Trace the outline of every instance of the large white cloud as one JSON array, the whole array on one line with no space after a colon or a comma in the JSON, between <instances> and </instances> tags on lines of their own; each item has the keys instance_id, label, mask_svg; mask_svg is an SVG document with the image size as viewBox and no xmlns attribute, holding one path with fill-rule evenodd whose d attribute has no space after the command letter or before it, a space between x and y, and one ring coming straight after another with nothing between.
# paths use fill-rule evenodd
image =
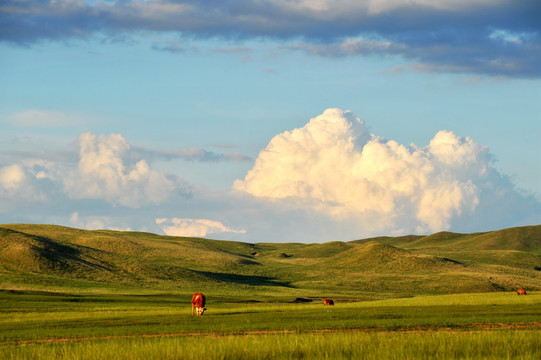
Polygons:
<instances>
[{"instance_id":1,"label":"large white cloud","mask_svg":"<svg viewBox=\"0 0 541 360\"><path fill-rule=\"evenodd\" d=\"M145 204L152 203L157 204L166 200L177 189L174 181L166 177L163 173L152 170L146 160L142 159L132 164L129 159L130 144L119 134L103 135L97 136L89 131L79 136L78 141L80 147L78 168L67 177L64 182L65 188L70 197L75 198L103 199L129 207L139 207Z\"/></svg>"},{"instance_id":2,"label":"large white cloud","mask_svg":"<svg viewBox=\"0 0 541 360\"><path fill-rule=\"evenodd\" d=\"M421 231L435 231L448 229L453 218L464 213L471 213L479 203L479 184L486 175L487 164L489 160L488 151L469 138L462 138L449 131L439 131L427 147L421 148L414 145L409 147L370 134L362 120L354 116L351 112L338 109L328 109L301 128L285 132L274 137L260 154L253 168L249 171L244 180L236 180L233 188L256 196L272 199L293 199L340 219L357 219L362 226L373 231L406 227Z\"/></svg>"}]
</instances>

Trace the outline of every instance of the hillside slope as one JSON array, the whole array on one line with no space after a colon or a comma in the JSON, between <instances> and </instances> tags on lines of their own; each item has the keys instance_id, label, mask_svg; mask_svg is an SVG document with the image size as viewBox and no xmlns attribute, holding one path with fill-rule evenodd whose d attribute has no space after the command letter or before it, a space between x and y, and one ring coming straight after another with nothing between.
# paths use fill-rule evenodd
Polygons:
<instances>
[{"instance_id":1,"label":"hillside slope","mask_svg":"<svg viewBox=\"0 0 541 360\"><path fill-rule=\"evenodd\" d=\"M475 234L438 233L427 236L382 237L348 242L335 241L322 244L278 243L247 243L196 238L172 237L138 232L90 231L52 225L6 224L0 226L0 288L52 289L66 287L82 289L110 288L151 289L158 291L182 291L186 289L219 289L223 292L245 292L262 291L312 296L320 294L334 294L347 298L378 295L385 296L406 296L421 294L496 291L510 291L519 287L541 291L541 226L522 227Z\"/></svg>"},{"instance_id":2,"label":"hillside slope","mask_svg":"<svg viewBox=\"0 0 541 360\"><path fill-rule=\"evenodd\" d=\"M412 236L392 238L388 237L381 240L383 242L410 249L418 249L435 248L451 250L475 251L482 250L511 250L529 252L536 254L541 255L541 225L510 228L483 233L462 234L449 232L441 232L425 236ZM367 240L360 240L359 242L364 242Z\"/></svg>"}]
</instances>

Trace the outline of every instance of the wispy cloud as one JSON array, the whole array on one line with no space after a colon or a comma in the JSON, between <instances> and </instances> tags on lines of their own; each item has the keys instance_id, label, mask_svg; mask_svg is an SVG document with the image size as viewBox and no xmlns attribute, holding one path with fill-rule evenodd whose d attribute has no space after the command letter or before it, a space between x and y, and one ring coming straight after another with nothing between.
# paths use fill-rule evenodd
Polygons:
<instances>
[{"instance_id":1,"label":"wispy cloud","mask_svg":"<svg viewBox=\"0 0 541 360\"><path fill-rule=\"evenodd\" d=\"M182 46L177 40L173 40L169 39L171 40L158 40L154 41L151 47L153 50L160 51L164 51L172 53L183 53L187 51L186 47Z\"/></svg>"},{"instance_id":2,"label":"wispy cloud","mask_svg":"<svg viewBox=\"0 0 541 360\"><path fill-rule=\"evenodd\" d=\"M247 47L241 46L235 46L231 47L225 47L215 48L211 50L212 52L216 53L237 54L244 54L249 53L253 50L252 49Z\"/></svg>"},{"instance_id":3,"label":"wispy cloud","mask_svg":"<svg viewBox=\"0 0 541 360\"><path fill-rule=\"evenodd\" d=\"M8 119L11 123L19 127L30 128L28 127L37 128L75 127L79 126L87 121L88 117L83 115L54 110L32 109L17 112L10 115Z\"/></svg>"},{"instance_id":4,"label":"wispy cloud","mask_svg":"<svg viewBox=\"0 0 541 360\"><path fill-rule=\"evenodd\" d=\"M359 56L376 53L400 55L417 63L429 64L437 71L465 72L496 76L521 77L541 77L541 67L538 60L541 53L541 26L537 15L541 12L541 4L538 0L496 1L481 0L465 1L459 0L431 1L426 0L304 1L270 0L244 0L229 2L182 0L135 0L104 2L85 2L78 0L5 0L0 6L0 40L28 45L39 40L59 40L69 38L86 38L99 34L114 37L127 33L152 32L173 32L197 38L261 39L267 38L286 43L297 42L300 37L304 42L292 46L320 55L331 56ZM153 49L181 53L186 47L178 42L156 42ZM224 51L247 52L246 48L241 45Z\"/></svg>"},{"instance_id":5,"label":"wispy cloud","mask_svg":"<svg viewBox=\"0 0 541 360\"><path fill-rule=\"evenodd\" d=\"M288 48L295 50L303 50L307 52L327 57L339 57L375 53L398 53L403 47L403 45L397 44L381 39L359 38L348 38L339 42L319 44L305 42L289 45Z\"/></svg>"},{"instance_id":6,"label":"wispy cloud","mask_svg":"<svg viewBox=\"0 0 541 360\"><path fill-rule=\"evenodd\" d=\"M289 49L300 50L320 56L331 57L340 57L373 54L399 55L411 62L408 68L414 71L483 74L494 77L502 76L511 77L541 77L541 68L538 59L541 54L541 37L537 35L525 36L523 41L512 41L494 36L489 28L481 33L471 33L456 31L448 34L444 32L425 39L420 34L415 42L403 35L375 39L359 37L318 44L303 42L287 46Z\"/></svg>"},{"instance_id":7,"label":"wispy cloud","mask_svg":"<svg viewBox=\"0 0 541 360\"><path fill-rule=\"evenodd\" d=\"M122 231L133 231L132 227L126 226L122 226L118 218L107 216L80 216L78 211L73 212L69 218L69 225L74 227L91 230L95 230L104 229ZM144 231L144 228L139 228L139 231Z\"/></svg>"},{"instance_id":8,"label":"wispy cloud","mask_svg":"<svg viewBox=\"0 0 541 360\"><path fill-rule=\"evenodd\" d=\"M242 234L246 233L246 230L236 230L228 227L218 221L206 219L198 219L176 218L169 219L165 218L160 218L155 220L157 223L167 235L174 236L204 237L210 234L231 233Z\"/></svg>"},{"instance_id":9,"label":"wispy cloud","mask_svg":"<svg viewBox=\"0 0 541 360\"><path fill-rule=\"evenodd\" d=\"M139 156L144 156L148 158L170 160L179 159L189 161L212 162L232 161L233 162L249 162L254 160L252 158L244 154L231 152L218 153L200 148L188 148L173 150L152 150L135 147L133 149L135 154Z\"/></svg>"}]
</instances>

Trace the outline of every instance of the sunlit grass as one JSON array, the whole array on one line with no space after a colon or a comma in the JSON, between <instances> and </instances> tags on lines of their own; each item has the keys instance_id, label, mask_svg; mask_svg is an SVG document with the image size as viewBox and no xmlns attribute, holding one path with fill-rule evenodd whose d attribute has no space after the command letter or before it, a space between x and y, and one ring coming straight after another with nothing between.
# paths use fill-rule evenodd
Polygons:
<instances>
[{"instance_id":1,"label":"sunlit grass","mask_svg":"<svg viewBox=\"0 0 541 360\"><path fill-rule=\"evenodd\" d=\"M541 265L539 237L541 226L515 228L483 234L434 234L430 236L368 239L355 242L331 242L323 244L285 243L246 243L205 239L161 236L147 233L108 231L89 231L50 225L22 224L5 224L0 227L0 289L41 290L84 294L161 293L179 293L187 291L200 291L230 298L246 298L253 295L281 301L277 298L313 297L329 296L345 300L359 300L420 295L507 291L511 292L518 287L524 287L531 291L540 291Z\"/></svg>"},{"instance_id":2,"label":"sunlit grass","mask_svg":"<svg viewBox=\"0 0 541 360\"><path fill-rule=\"evenodd\" d=\"M407 298L398 298L372 301L368 302L355 303L351 306L367 306L371 307L378 306L437 306L460 305L521 305L538 303L541 292L530 292L530 296L518 296L516 293L506 292L504 293L489 293L491 294L481 293L455 294L447 295L419 296Z\"/></svg>"},{"instance_id":3,"label":"sunlit grass","mask_svg":"<svg viewBox=\"0 0 541 360\"><path fill-rule=\"evenodd\" d=\"M539 359L541 355L541 339L538 331L485 331L476 333L464 332L428 332L384 333L345 332L323 333L266 334L235 336L203 336L147 338L143 337L94 340L80 342L35 344L15 347L11 346L0 348L0 353L4 359L63 359L67 360L76 359L110 360L123 359L290 359L492 359Z\"/></svg>"},{"instance_id":4,"label":"sunlit grass","mask_svg":"<svg viewBox=\"0 0 541 360\"><path fill-rule=\"evenodd\" d=\"M173 296L95 295L79 296L0 292L0 346L8 347L18 343L56 342L66 338L70 341L145 336L185 336L194 334L223 336L259 332L316 332L320 331L387 332L455 330L479 331L490 329L531 329L540 327L541 296L535 293L526 297L509 294L498 294L433 296L348 303L338 302L334 307L324 306L321 302L300 304L288 303L266 303L213 301L207 304L208 310L203 317L191 317L191 307L187 301Z\"/></svg>"}]
</instances>

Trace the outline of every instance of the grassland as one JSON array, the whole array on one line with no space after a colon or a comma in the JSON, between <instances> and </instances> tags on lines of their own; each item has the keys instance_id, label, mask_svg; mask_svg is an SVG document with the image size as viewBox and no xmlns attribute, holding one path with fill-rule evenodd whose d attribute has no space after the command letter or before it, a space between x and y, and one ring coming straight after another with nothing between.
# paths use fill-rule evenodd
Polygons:
<instances>
[{"instance_id":1,"label":"grassland","mask_svg":"<svg viewBox=\"0 0 541 360\"><path fill-rule=\"evenodd\" d=\"M246 298L255 294L279 299L300 297L307 298L331 297L349 300L476 292L511 291L521 287L534 291L541 290L541 226L515 228L485 233L470 234L440 233L427 236L388 237L345 242L337 241L321 244L287 243L247 243L194 238L172 237L136 232L88 231L51 225L8 224L0 226L0 289L13 289L92 292L179 292L199 290L222 296Z\"/></svg>"},{"instance_id":2,"label":"grassland","mask_svg":"<svg viewBox=\"0 0 541 360\"><path fill-rule=\"evenodd\" d=\"M524 227L477 234L438 233L426 236L386 237L320 244L286 243L244 243L204 239L161 236L145 233L82 230L49 225L9 224L0 226L0 359L196 359L205 358L224 359L371 358L482 359L540 359L541 352L541 226ZM203 317L191 317L190 298L195 289L207 295L207 311ZM320 298L333 298L337 306L324 308ZM530 295L517 297L514 289L524 286Z\"/></svg>"},{"instance_id":3,"label":"grassland","mask_svg":"<svg viewBox=\"0 0 541 360\"><path fill-rule=\"evenodd\" d=\"M168 359L201 357L222 359L293 358L376 358L372 352L384 358L513 358L536 359L541 353L540 317L541 309L541 292L524 297L507 293L425 296L402 299L337 303L334 307L323 307L322 303L253 302L232 302L225 299L208 298L208 312L202 317L191 316L190 296L156 295L79 295L62 293L2 291L0 295L0 357L8 359L142 359L153 353L152 358Z\"/></svg>"}]
</instances>

